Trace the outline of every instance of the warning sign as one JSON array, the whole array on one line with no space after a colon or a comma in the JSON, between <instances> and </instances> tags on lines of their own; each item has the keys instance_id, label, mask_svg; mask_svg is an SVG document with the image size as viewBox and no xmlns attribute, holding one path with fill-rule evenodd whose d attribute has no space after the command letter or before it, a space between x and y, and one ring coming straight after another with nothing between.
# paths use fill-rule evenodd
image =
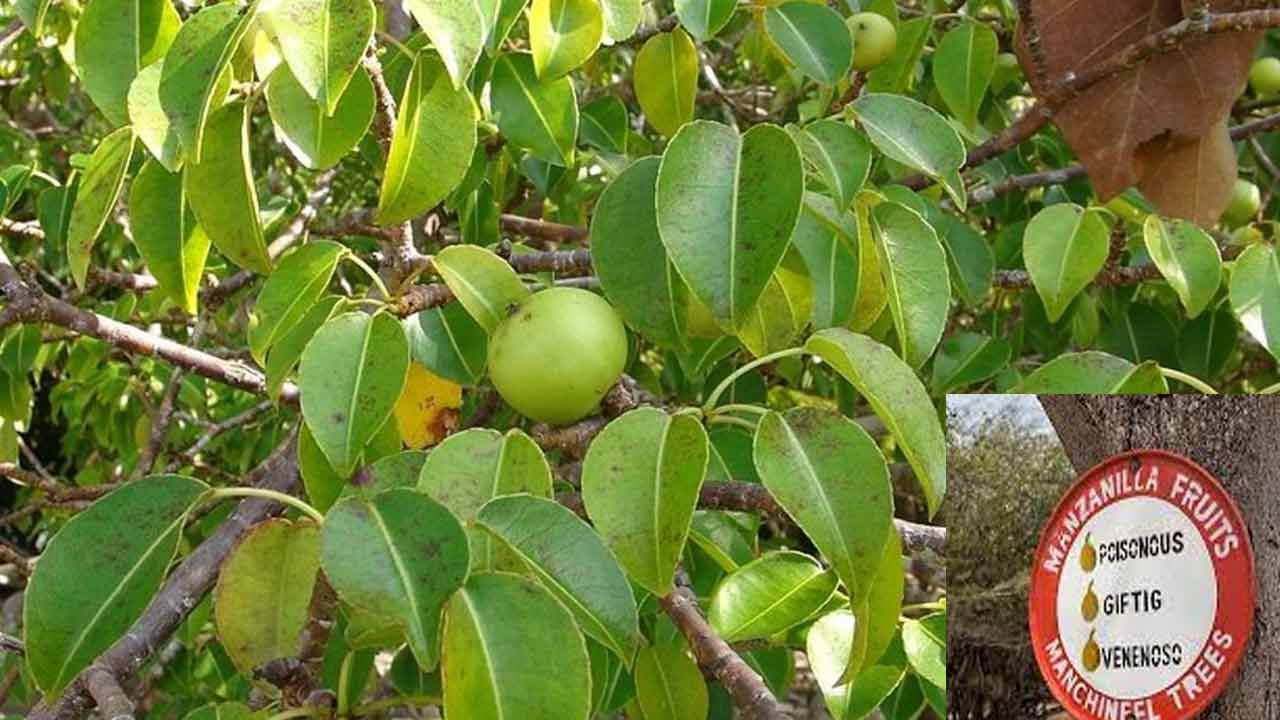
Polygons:
<instances>
[{"instance_id":1,"label":"warning sign","mask_svg":"<svg viewBox=\"0 0 1280 720\"><path fill-rule=\"evenodd\" d=\"M1193 717L1221 692L1244 654L1254 616L1254 564L1246 526L1235 505L1218 482L1196 463L1167 451L1143 450L1116 456L1089 470L1063 498L1043 531L1032 569L1029 606L1031 638L1039 668L1056 698L1075 718L1115 720L1173 720Z\"/></svg>"}]
</instances>

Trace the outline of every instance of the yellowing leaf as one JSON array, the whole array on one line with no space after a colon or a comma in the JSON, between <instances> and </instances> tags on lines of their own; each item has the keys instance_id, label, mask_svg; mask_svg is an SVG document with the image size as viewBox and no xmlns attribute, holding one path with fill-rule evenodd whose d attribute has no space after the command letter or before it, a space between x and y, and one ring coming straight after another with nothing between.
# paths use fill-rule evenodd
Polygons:
<instances>
[{"instance_id":1,"label":"yellowing leaf","mask_svg":"<svg viewBox=\"0 0 1280 720\"><path fill-rule=\"evenodd\" d=\"M436 375L420 363L414 362L410 364L406 382L394 410L395 421L401 438L406 446L412 449L419 449L436 444L457 427L458 410L461 405L462 395L460 386Z\"/></svg>"}]
</instances>

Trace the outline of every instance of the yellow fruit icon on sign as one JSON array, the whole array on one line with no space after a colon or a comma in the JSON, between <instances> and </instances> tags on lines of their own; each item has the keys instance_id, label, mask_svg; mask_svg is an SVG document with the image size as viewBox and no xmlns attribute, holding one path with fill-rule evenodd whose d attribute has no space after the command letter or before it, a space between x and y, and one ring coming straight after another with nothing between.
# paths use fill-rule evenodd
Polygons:
<instances>
[{"instance_id":1,"label":"yellow fruit icon on sign","mask_svg":"<svg viewBox=\"0 0 1280 720\"><path fill-rule=\"evenodd\" d=\"M1090 572L1095 569L1097 562L1097 553L1090 539L1090 535L1086 534L1085 543L1080 557L1081 567L1086 572Z\"/></svg>"},{"instance_id":2,"label":"yellow fruit icon on sign","mask_svg":"<svg viewBox=\"0 0 1280 720\"><path fill-rule=\"evenodd\" d=\"M1100 650L1098 645L1095 640L1095 631L1091 631L1089 638L1082 652L1082 661L1086 671L1093 672L1100 666Z\"/></svg>"},{"instance_id":3,"label":"yellow fruit icon on sign","mask_svg":"<svg viewBox=\"0 0 1280 720\"><path fill-rule=\"evenodd\" d=\"M1093 582L1090 582L1087 592L1082 602L1081 610L1083 618L1087 622L1093 622L1098 615L1099 607L1099 602L1097 597L1093 590Z\"/></svg>"},{"instance_id":4,"label":"yellow fruit icon on sign","mask_svg":"<svg viewBox=\"0 0 1280 720\"><path fill-rule=\"evenodd\" d=\"M412 449L419 449L438 443L451 431L456 428L458 415L457 410L461 405L461 386L437 376L420 363L412 362L410 366L404 387L395 407L394 416L400 436L406 446Z\"/></svg>"}]
</instances>

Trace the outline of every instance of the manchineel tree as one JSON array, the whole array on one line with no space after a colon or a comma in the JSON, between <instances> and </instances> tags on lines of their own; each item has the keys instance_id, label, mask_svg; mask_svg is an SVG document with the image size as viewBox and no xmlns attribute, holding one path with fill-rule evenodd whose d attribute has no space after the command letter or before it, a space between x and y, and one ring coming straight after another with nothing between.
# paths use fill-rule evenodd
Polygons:
<instances>
[{"instance_id":1,"label":"manchineel tree","mask_svg":"<svg viewBox=\"0 0 1280 720\"><path fill-rule=\"evenodd\" d=\"M1075 392L1276 390L1280 273L1269 218L1277 102L1266 64L1244 91L1261 40L1280 12L1241 0L812 2L581 0L270 0L175 5L166 0L17 0L0 44L3 105L0 471L18 486L1 547L22 591L9 600L3 694L29 717L367 717L437 704L448 718L781 718L798 651L836 717L945 715L945 595L938 566L945 535L937 515L947 485L939 400L949 389Z\"/></svg>"}]
</instances>

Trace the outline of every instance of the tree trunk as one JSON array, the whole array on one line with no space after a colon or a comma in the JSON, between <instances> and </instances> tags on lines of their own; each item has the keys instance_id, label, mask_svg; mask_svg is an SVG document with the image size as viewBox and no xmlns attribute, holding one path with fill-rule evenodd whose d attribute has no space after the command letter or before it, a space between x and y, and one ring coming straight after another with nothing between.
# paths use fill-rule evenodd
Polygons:
<instances>
[{"instance_id":1,"label":"tree trunk","mask_svg":"<svg viewBox=\"0 0 1280 720\"><path fill-rule=\"evenodd\" d=\"M1110 455L1133 449L1165 449L1187 456L1211 472L1236 501L1249 528L1256 564L1257 606L1253 636L1246 658L1227 690L1201 716L1213 720L1280 720L1280 399L1257 396L1172 396L1044 396L1039 398L1076 470L1083 472Z\"/></svg>"}]
</instances>

